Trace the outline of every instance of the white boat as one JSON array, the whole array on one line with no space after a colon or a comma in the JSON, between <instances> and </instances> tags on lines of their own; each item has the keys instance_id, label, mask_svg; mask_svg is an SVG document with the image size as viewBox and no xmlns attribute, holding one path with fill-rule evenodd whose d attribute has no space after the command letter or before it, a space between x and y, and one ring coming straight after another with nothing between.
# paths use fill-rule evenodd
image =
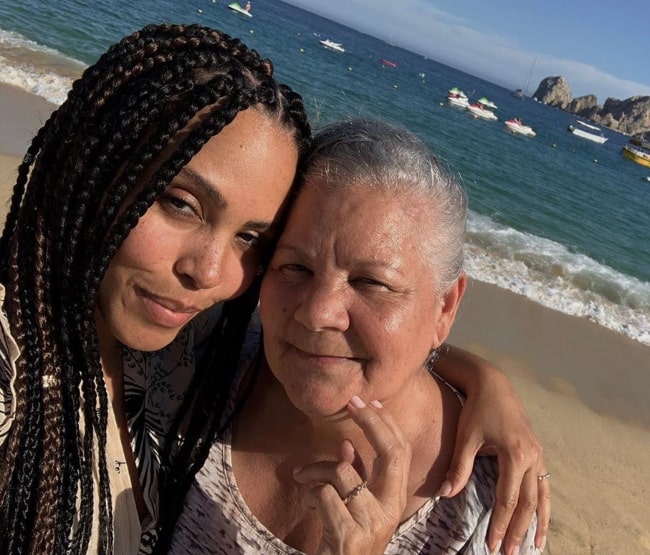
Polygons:
<instances>
[{"instance_id":1,"label":"white boat","mask_svg":"<svg viewBox=\"0 0 650 555\"><path fill-rule=\"evenodd\" d=\"M321 45L323 45L325 48L339 52L345 52L345 51L341 43L337 43L329 39L325 39L319 41Z\"/></svg>"},{"instance_id":2,"label":"white boat","mask_svg":"<svg viewBox=\"0 0 650 555\"><path fill-rule=\"evenodd\" d=\"M250 2L247 2L245 8L242 8L238 2L231 2L227 7L233 11L245 16L249 17L253 17L250 12L251 6Z\"/></svg>"},{"instance_id":3,"label":"white boat","mask_svg":"<svg viewBox=\"0 0 650 555\"><path fill-rule=\"evenodd\" d=\"M480 118L488 120L495 121L498 119L493 110L497 109L496 105L485 97L481 97L477 102L467 105L467 110L476 118Z\"/></svg>"},{"instance_id":4,"label":"white boat","mask_svg":"<svg viewBox=\"0 0 650 555\"><path fill-rule=\"evenodd\" d=\"M454 87L448 91L447 102L448 100L449 105L461 108L467 108L469 104L469 100L467 96L463 91L456 87Z\"/></svg>"},{"instance_id":5,"label":"white boat","mask_svg":"<svg viewBox=\"0 0 650 555\"><path fill-rule=\"evenodd\" d=\"M603 145L608 139L604 135L602 131L599 127L577 120L576 123L581 127L577 127L573 125L569 125L567 129L568 131L577 136Z\"/></svg>"},{"instance_id":6,"label":"white boat","mask_svg":"<svg viewBox=\"0 0 650 555\"><path fill-rule=\"evenodd\" d=\"M518 118L514 118L505 121L504 124L507 129L514 134L518 134L531 137L535 137L536 135L535 131L529 126L523 124L523 122Z\"/></svg>"}]
</instances>

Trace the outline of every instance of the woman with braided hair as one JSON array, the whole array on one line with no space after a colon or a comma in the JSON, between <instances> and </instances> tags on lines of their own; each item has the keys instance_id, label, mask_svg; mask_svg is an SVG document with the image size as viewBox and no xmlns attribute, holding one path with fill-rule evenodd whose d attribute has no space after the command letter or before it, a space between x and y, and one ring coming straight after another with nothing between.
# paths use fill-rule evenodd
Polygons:
<instances>
[{"instance_id":1,"label":"woman with braided hair","mask_svg":"<svg viewBox=\"0 0 650 555\"><path fill-rule=\"evenodd\" d=\"M238 340L258 299L253 283L265 243L272 238L277 215L291 185L299 155L306 149L310 133L300 97L272 79L272 66L238 40L200 26L149 26L116 44L75 83L67 99L37 134L23 162L0 246L6 313L14 340L20 348L15 385L15 416L4 450L0 488L2 492L0 553L112 552L112 522L122 529L121 512L136 511L147 531L147 518L155 524L158 473L150 470L166 447L162 442L168 429L152 429L148 438L126 436L124 454L119 439L127 429L126 414L135 419L148 417L131 413L123 406L135 400L121 391L137 388L137 379L158 380L147 387L175 390L153 402L160 412L158 420L144 422L139 431L173 421L175 396L180 399L192 376L182 376L184 360L177 380L163 383L161 375L142 376L143 357L122 352L122 345L142 351L155 351L168 345L194 316L217 302L239 297L223 306L212 346L221 361L236 360ZM163 268L156 258L173 248L180 254L175 268ZM126 545L116 536L115 553L131 553L141 538L138 530ZM110 474L119 472L127 491L134 483L134 499L112 488ZM134 461L146 447L155 454L139 459L147 479L140 488ZM214 373L221 391L229 390L228 363ZM196 342L198 323L183 332L182 347ZM142 242L153 236L160 241L149 250ZM130 364L132 377L121 375ZM240 152L245 143L247 164ZM214 398L216 415L220 399ZM214 266L225 268L221 276Z\"/></svg>"},{"instance_id":2,"label":"woman with braided hair","mask_svg":"<svg viewBox=\"0 0 650 555\"><path fill-rule=\"evenodd\" d=\"M233 415L224 414L246 330L257 304L260 276L278 232L297 165L309 147L310 131L300 96L274 81L272 65L237 39L199 25L159 25L142 28L110 48L73 86L66 100L37 133L21 165L0 245L0 449L0 553L151 553L159 533L169 536L180 505L214 438ZM491 397L473 408L465 437L457 466L474 456L489 429L480 425L482 415L521 413L517 400L499 401L499 395L510 394L509 384L487 388L457 376L460 365L479 367L484 363L453 349L439 370L465 389L477 388ZM539 449L534 433L524 424L506 432L499 430L490 440L511 456L513 436L530 447L524 461L506 467L508 495L537 470ZM463 472L456 472L448 493L462 488ZM513 511L504 510L497 523L504 531Z\"/></svg>"}]
</instances>

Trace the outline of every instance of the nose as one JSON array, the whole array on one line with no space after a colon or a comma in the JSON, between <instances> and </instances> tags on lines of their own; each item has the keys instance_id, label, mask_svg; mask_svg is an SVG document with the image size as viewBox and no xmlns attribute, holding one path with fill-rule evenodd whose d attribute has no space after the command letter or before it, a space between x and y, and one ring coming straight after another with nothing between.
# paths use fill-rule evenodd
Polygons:
<instances>
[{"instance_id":1,"label":"nose","mask_svg":"<svg viewBox=\"0 0 650 555\"><path fill-rule=\"evenodd\" d=\"M231 249L217 241L199 241L186 245L184 250L177 260L175 266L175 271L184 282L185 286L195 289L212 289L220 286L224 288L232 288L233 291L223 291L219 296L225 299L231 296L243 280L243 273L240 260L231 253Z\"/></svg>"},{"instance_id":2,"label":"nose","mask_svg":"<svg viewBox=\"0 0 650 555\"><path fill-rule=\"evenodd\" d=\"M349 294L345 287L313 278L303 291L295 292L299 297L299 303L294 315L296 320L311 331L346 331L350 325L349 304Z\"/></svg>"}]
</instances>

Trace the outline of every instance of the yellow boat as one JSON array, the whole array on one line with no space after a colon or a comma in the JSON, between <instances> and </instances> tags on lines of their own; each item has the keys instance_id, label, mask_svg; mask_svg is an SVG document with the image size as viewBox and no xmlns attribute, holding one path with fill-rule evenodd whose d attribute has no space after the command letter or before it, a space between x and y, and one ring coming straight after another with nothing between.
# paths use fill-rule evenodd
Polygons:
<instances>
[{"instance_id":1,"label":"yellow boat","mask_svg":"<svg viewBox=\"0 0 650 555\"><path fill-rule=\"evenodd\" d=\"M650 167L650 152L645 151L628 145L624 145L622 149L622 154L627 158L643 166Z\"/></svg>"}]
</instances>

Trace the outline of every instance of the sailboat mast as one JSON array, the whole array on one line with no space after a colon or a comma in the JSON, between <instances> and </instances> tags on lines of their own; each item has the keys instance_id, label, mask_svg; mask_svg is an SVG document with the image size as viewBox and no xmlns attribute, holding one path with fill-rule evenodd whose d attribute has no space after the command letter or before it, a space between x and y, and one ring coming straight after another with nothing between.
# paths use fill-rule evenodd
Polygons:
<instances>
[{"instance_id":1,"label":"sailboat mast","mask_svg":"<svg viewBox=\"0 0 650 555\"><path fill-rule=\"evenodd\" d=\"M523 94L527 96L528 94L528 89L530 82L531 78L532 78L535 66L537 60L537 56L536 55L531 66L528 77L525 84L523 91Z\"/></svg>"}]
</instances>

